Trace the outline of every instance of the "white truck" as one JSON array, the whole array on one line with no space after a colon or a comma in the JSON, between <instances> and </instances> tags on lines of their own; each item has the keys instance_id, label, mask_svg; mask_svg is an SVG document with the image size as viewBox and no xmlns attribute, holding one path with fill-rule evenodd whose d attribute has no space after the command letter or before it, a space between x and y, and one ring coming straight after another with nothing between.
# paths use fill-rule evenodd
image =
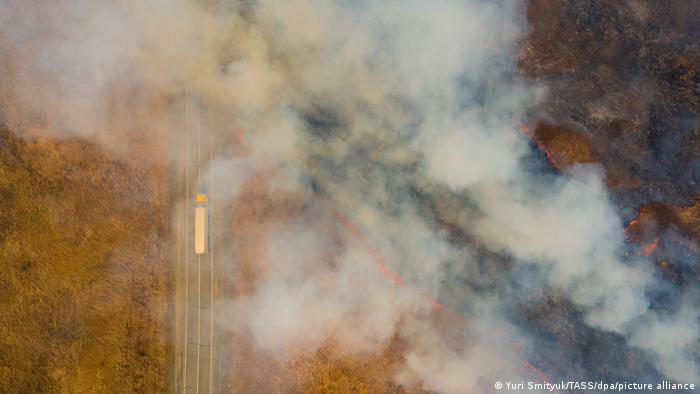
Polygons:
<instances>
[{"instance_id":1,"label":"white truck","mask_svg":"<svg viewBox=\"0 0 700 394\"><path fill-rule=\"evenodd\" d=\"M207 218L208 220L207 206L208 196L205 194L197 194L195 200L196 200L195 211L195 226L194 249L196 254L200 255L208 253L208 227Z\"/></svg>"}]
</instances>

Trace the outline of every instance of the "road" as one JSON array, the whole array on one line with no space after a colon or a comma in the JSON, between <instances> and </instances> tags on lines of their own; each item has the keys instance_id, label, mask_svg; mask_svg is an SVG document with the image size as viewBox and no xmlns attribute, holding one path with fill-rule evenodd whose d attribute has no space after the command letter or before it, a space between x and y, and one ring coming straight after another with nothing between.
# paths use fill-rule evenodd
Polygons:
<instances>
[{"instance_id":1,"label":"road","mask_svg":"<svg viewBox=\"0 0 700 394\"><path fill-rule=\"evenodd\" d=\"M174 392L179 393L209 393L218 392L217 361L216 346L211 345L216 337L216 297L215 293L217 280L215 258L216 246L212 241L216 225L210 221L218 216L213 211L216 192L208 168L213 159L215 134L209 125L207 113L197 98L185 95L179 104L182 135L173 145L172 152L175 161L176 215L174 220L175 256L173 263L176 269L175 316L174 337L176 341L175 356ZM209 247L206 254L194 254L194 218L195 198L196 194L208 194Z\"/></svg>"}]
</instances>

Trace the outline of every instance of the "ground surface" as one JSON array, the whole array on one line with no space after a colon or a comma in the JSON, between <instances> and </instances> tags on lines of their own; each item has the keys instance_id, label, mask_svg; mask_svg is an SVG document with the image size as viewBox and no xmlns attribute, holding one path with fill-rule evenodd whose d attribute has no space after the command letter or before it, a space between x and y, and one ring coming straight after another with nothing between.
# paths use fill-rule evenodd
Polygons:
<instances>
[{"instance_id":1,"label":"ground surface","mask_svg":"<svg viewBox=\"0 0 700 394\"><path fill-rule=\"evenodd\" d=\"M700 55L699 3L685 1L546 1L534 0L529 3L527 14L531 31L525 43L518 70L529 80L547 85L547 98L533 110L527 132L555 170L563 174L576 163L599 163L602 167L616 207L625 222L632 253L649 255L656 265L656 275L674 286L693 287L700 285L700 241L698 208L700 204ZM639 352L622 345L618 337L586 328L579 321L571 306L553 296L546 296L521 311L525 325L529 326L540 349L556 346L557 352L542 351L538 356L544 369L556 376L571 377L573 370L580 377L632 378L656 374ZM652 301L657 305L678 302L672 298ZM563 359L558 353L569 354Z\"/></svg>"},{"instance_id":2,"label":"ground surface","mask_svg":"<svg viewBox=\"0 0 700 394\"><path fill-rule=\"evenodd\" d=\"M112 160L94 145L76 140L20 139L3 129L0 133L0 276L0 391L23 393L65 392L78 393L149 393L163 391L165 387L167 347L166 337L167 255L161 247L168 236L167 200L162 183L151 177L157 173L138 172Z\"/></svg>"},{"instance_id":3,"label":"ground surface","mask_svg":"<svg viewBox=\"0 0 700 394\"><path fill-rule=\"evenodd\" d=\"M5 128L0 133L0 392L165 392L169 366L168 301L170 216L167 170L151 166L126 165L94 145L81 140L21 139ZM532 0L526 10L531 30L523 45L518 71L525 79L548 86L548 94L526 120L527 132L554 172L564 172L577 163L601 163L617 207L626 223L632 253L650 254L657 267L656 274L675 286L698 286L700 275L698 264L700 233L700 70L700 6L690 1L651 2L637 1ZM227 386L234 392L394 392L400 389L390 381L401 358L401 342L395 341L379 354L352 356L339 352L331 341L314 352L297 355L281 363L254 349L250 337L232 336L229 341L232 370L225 372ZM583 377L625 378L656 373L641 353L624 346L618 337L586 328L570 304L548 293L514 313L540 350L529 360L553 377L572 378L571 370ZM228 287L229 296L245 295L254 289L258 278L266 273L262 237L280 223L303 215L306 208L300 195L269 191L262 180L271 173L254 174L242 187L230 225L237 235L229 263L236 264L235 287ZM458 242L474 242L459 230L458 218L450 215L451 196L424 196L425 210ZM485 256L491 270L501 269L498 257Z\"/></svg>"}]
</instances>

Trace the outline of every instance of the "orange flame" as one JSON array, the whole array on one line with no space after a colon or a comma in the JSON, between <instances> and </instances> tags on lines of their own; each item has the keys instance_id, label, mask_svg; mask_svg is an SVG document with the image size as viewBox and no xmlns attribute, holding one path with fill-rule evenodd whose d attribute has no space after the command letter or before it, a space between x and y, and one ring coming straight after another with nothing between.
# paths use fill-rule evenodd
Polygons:
<instances>
[{"instance_id":1,"label":"orange flame","mask_svg":"<svg viewBox=\"0 0 700 394\"><path fill-rule=\"evenodd\" d=\"M658 245L659 239L657 238L650 243L651 244L643 245L642 250L643 253L647 255L651 254L657 247Z\"/></svg>"},{"instance_id":2,"label":"orange flame","mask_svg":"<svg viewBox=\"0 0 700 394\"><path fill-rule=\"evenodd\" d=\"M632 228L636 227L639 223L639 219L638 218L634 218L636 219L631 220L625 228L625 232L627 232Z\"/></svg>"},{"instance_id":3,"label":"orange flame","mask_svg":"<svg viewBox=\"0 0 700 394\"><path fill-rule=\"evenodd\" d=\"M525 136L530 136L530 131L529 127L525 124L523 123L521 123L517 126L517 130L522 134L527 135Z\"/></svg>"},{"instance_id":4,"label":"orange flame","mask_svg":"<svg viewBox=\"0 0 700 394\"><path fill-rule=\"evenodd\" d=\"M370 243L358 227L358 226L351 221L336 208L332 205L331 209L338 220L350 230L363 245L370 254L373 260L378 267L379 271L396 285L400 285L404 283L402 278L395 272L388 267L385 262L386 260L382 253L372 245Z\"/></svg>"},{"instance_id":5,"label":"orange flame","mask_svg":"<svg viewBox=\"0 0 700 394\"><path fill-rule=\"evenodd\" d=\"M639 243L640 247L634 253L639 256L651 254L658 246L659 242L659 238L654 238L650 243L645 243L643 235L639 234L639 230L638 228L641 224L646 212L644 209L640 209L638 216L630 221L625 227L624 231L629 241Z\"/></svg>"}]
</instances>

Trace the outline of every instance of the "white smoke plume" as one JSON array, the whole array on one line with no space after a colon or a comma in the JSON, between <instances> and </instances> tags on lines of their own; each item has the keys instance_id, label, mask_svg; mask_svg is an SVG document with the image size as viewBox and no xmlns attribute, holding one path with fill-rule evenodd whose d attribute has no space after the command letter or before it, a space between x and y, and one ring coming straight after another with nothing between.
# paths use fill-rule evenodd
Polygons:
<instances>
[{"instance_id":1,"label":"white smoke plume","mask_svg":"<svg viewBox=\"0 0 700 394\"><path fill-rule=\"evenodd\" d=\"M694 353L682 349L698 342L698 312L690 305L667 317L650 310L646 292L656 285L647 261L622 258L623 230L596 166L581 166L556 179L529 172L523 163L529 148L525 137L516 132L518 122L543 93L515 76L515 61L527 27L523 2L466 0L406 1L319 0L201 1L188 0L52 1L0 1L0 43L3 66L13 77L2 85L3 121L18 131L94 138L121 157L128 158L136 130L154 145L179 135L168 124L172 98L187 90L221 115L221 134L243 130L251 149L249 161L219 156L211 165L212 174L231 192L226 199L233 202L246 181L258 173L270 173L265 185L280 194L293 193L303 214L276 223L262 235L264 268L250 292L225 303L231 319L225 326L237 333L249 333L258 349L282 357L292 349L314 350L330 337L354 352L375 352L397 335L407 343L404 365L395 378L398 383L446 393L481 392L495 380L526 375L521 366L523 356L488 334L508 325L507 307L520 302L500 295L497 279L492 288L464 289L464 299L444 301L460 305L469 322L462 328L467 339L456 345L447 340L431 320L433 310L425 294L443 297L445 284L454 278L491 279L480 267L476 244L458 244L425 213L425 200L450 195L452 219L483 248L518 265L536 267L531 286L559 291L582 311L589 326L623 335L631 345L648 352L658 370L670 378L698 382L700 375ZM408 283L398 287L380 273L367 246L330 217L329 204L356 223L368 243L381 252L387 265ZM310 191L315 183L322 191L323 203ZM516 327L505 329L510 337L519 337Z\"/></svg>"}]
</instances>

